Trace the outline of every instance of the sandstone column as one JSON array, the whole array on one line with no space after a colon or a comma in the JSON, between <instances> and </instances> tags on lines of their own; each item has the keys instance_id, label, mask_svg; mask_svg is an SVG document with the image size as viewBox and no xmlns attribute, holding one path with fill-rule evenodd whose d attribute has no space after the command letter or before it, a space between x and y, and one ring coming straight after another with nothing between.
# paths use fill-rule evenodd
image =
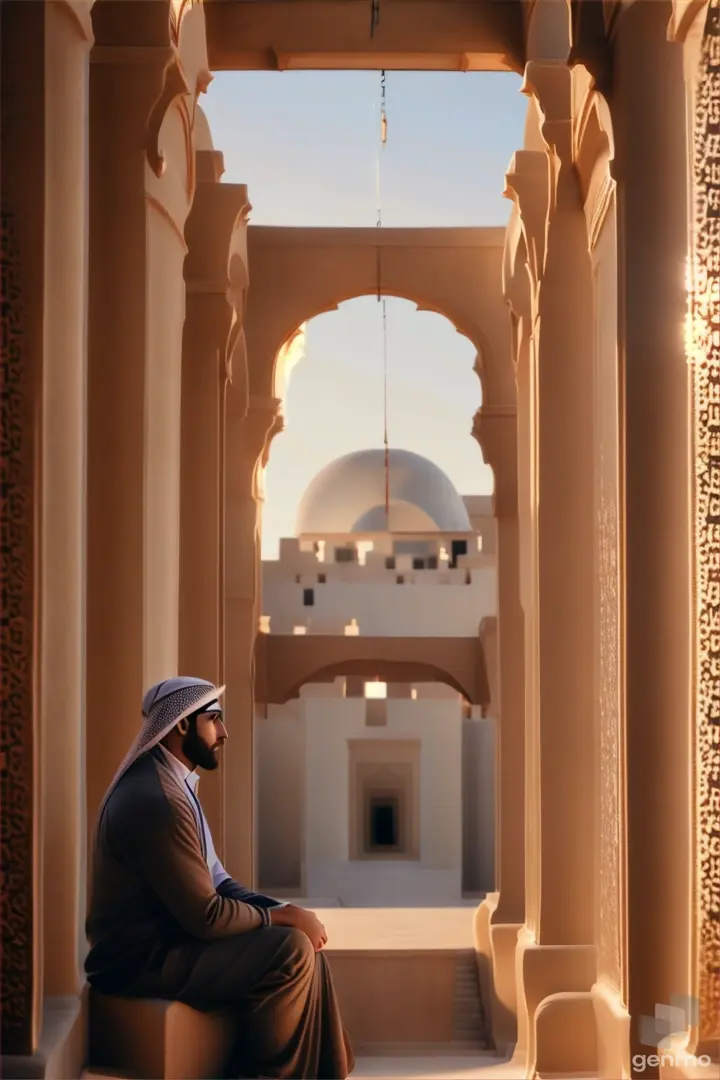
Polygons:
<instances>
[{"instance_id":1,"label":"sandstone column","mask_svg":"<svg viewBox=\"0 0 720 1080\"><path fill-rule=\"evenodd\" d=\"M493 922L521 924L524 912L524 651L522 610L520 604L517 451L517 421L515 409L485 406L479 412L477 437L483 449L485 459L492 467L495 480L494 509L497 526L498 604L500 705L498 774L497 887L500 895Z\"/></svg>"},{"instance_id":2,"label":"sandstone column","mask_svg":"<svg viewBox=\"0 0 720 1080\"><path fill-rule=\"evenodd\" d=\"M496 895L481 906L476 923L481 952L487 953L493 968L493 1029L497 1044L504 1047L515 1041L516 1013L514 982L515 946L524 915L525 839L524 797L525 781L524 747L525 731L523 616L520 601L520 561L518 509L517 419L514 409L484 405L477 413L473 432L481 446L485 461L492 466L495 481L494 508L497 526L497 546L499 686L499 709L497 725L496 806Z\"/></svg>"},{"instance_id":3,"label":"sandstone column","mask_svg":"<svg viewBox=\"0 0 720 1080\"><path fill-rule=\"evenodd\" d=\"M245 231L248 205L246 186L220 184L222 155L211 150L196 153L198 184L185 231L189 249L185 265L187 301L183 341L182 404L179 670L222 684L224 680L224 549L223 520L225 397L229 368L228 341L234 312L227 295L233 286L230 273L234 231ZM202 778L201 797L219 856L224 857L223 791L227 774L224 764L217 771Z\"/></svg>"},{"instance_id":4,"label":"sandstone column","mask_svg":"<svg viewBox=\"0 0 720 1080\"><path fill-rule=\"evenodd\" d=\"M226 787L225 816L225 847L226 865L230 873L245 885L253 885L256 877L254 754L254 650L258 630L259 566L259 475L272 435L280 425L278 399L247 396L246 386L234 381L228 388L226 400L225 455L225 655L226 707L229 735L225 753Z\"/></svg>"},{"instance_id":5,"label":"sandstone column","mask_svg":"<svg viewBox=\"0 0 720 1080\"><path fill-rule=\"evenodd\" d=\"M134 4L131 20L118 19L124 5L96 2L93 11L96 45L91 58L90 101L90 250L89 341L87 693L88 727L88 812L92 821L104 790L139 728L141 695L148 684L177 673L178 652L181 357L185 296L182 265L186 252L183 231L193 192L192 101L207 80L202 23L194 19L187 31L170 32L170 3ZM195 38L181 57L185 32Z\"/></svg>"},{"instance_id":6,"label":"sandstone column","mask_svg":"<svg viewBox=\"0 0 720 1080\"><path fill-rule=\"evenodd\" d=\"M685 354L684 330L687 307L686 274L688 239L686 98L681 47L667 40L671 3L642 0L623 13L617 28L612 109L616 140L615 174L618 184L619 252L619 330L625 404L625 488L628 849L628 936L629 1010L633 1018L632 1052L653 1053L638 1043L639 1017L654 1015L655 1006L690 993L691 799L691 580L689 372Z\"/></svg>"},{"instance_id":7,"label":"sandstone column","mask_svg":"<svg viewBox=\"0 0 720 1080\"><path fill-rule=\"evenodd\" d=\"M44 340L42 612L41 707L43 797L44 994L71 998L81 989L80 958L84 951L85 811L84 744L85 728L85 487L87 342L87 75L92 33L89 5L46 4L46 150L49 173L46 185L45 256L46 293L44 323Z\"/></svg>"},{"instance_id":8,"label":"sandstone column","mask_svg":"<svg viewBox=\"0 0 720 1080\"><path fill-rule=\"evenodd\" d=\"M2 367L3 584L2 806L3 839L2 1016L3 1071L9 1075L40 1074L39 1039L43 1027L43 1050L55 1049L61 1031L43 1025L50 1007L67 1034L81 1010L78 995L83 914L84 800L83 756L84 690L84 547L86 319L86 131L88 54L93 37L88 4L30 3L2 6L0 36L2 43L2 266L3 328ZM79 1070L83 1060L64 1059L65 1067Z\"/></svg>"},{"instance_id":9,"label":"sandstone column","mask_svg":"<svg viewBox=\"0 0 720 1080\"><path fill-rule=\"evenodd\" d=\"M594 981L594 862L593 593L593 330L592 281L585 215L572 159L571 74L564 64L529 64L526 73L526 89L537 96L543 113L549 175L549 221L543 258L536 263L536 302L531 381L535 431L531 477L534 649L537 665L536 714L529 716L526 925L519 938L517 961L520 1043L527 1043L527 1067L544 1073L571 1072L578 1076L595 1068L595 1023L590 991Z\"/></svg>"}]
</instances>

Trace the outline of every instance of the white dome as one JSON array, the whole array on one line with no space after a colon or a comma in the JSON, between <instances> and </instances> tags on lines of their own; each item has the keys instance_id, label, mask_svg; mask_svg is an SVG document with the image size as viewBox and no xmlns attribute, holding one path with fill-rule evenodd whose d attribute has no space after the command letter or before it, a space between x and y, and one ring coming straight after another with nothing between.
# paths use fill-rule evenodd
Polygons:
<instances>
[{"instance_id":1,"label":"white dome","mask_svg":"<svg viewBox=\"0 0 720 1080\"><path fill-rule=\"evenodd\" d=\"M311 482L300 503L296 525L296 535L348 534L362 532L381 532L387 529L385 510L385 455L383 449L370 449L349 454L329 464ZM471 525L465 505L449 478L438 466L420 455L404 450L390 450L390 530L394 532L471 532Z\"/></svg>"}]
</instances>

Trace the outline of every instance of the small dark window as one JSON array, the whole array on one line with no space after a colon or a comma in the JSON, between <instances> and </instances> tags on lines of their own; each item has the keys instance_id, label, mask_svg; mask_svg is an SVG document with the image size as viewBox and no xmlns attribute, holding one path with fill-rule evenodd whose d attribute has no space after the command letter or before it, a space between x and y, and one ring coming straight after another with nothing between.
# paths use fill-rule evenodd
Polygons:
<instances>
[{"instance_id":1,"label":"small dark window","mask_svg":"<svg viewBox=\"0 0 720 1080\"><path fill-rule=\"evenodd\" d=\"M452 568L456 568L459 556L467 554L467 540L453 540L451 543L451 561L450 565Z\"/></svg>"},{"instance_id":2,"label":"small dark window","mask_svg":"<svg viewBox=\"0 0 720 1080\"><path fill-rule=\"evenodd\" d=\"M318 575L318 583L321 584L325 584L327 579L325 574L324 573Z\"/></svg>"},{"instance_id":3,"label":"small dark window","mask_svg":"<svg viewBox=\"0 0 720 1080\"><path fill-rule=\"evenodd\" d=\"M295 580L297 584L301 584L302 578L300 574L298 574L297 576L296 574Z\"/></svg>"},{"instance_id":4,"label":"small dark window","mask_svg":"<svg viewBox=\"0 0 720 1080\"><path fill-rule=\"evenodd\" d=\"M400 585L404 584L405 580L404 576L400 575L398 575L396 579L396 583Z\"/></svg>"},{"instance_id":5,"label":"small dark window","mask_svg":"<svg viewBox=\"0 0 720 1080\"><path fill-rule=\"evenodd\" d=\"M396 561L394 556L390 556L385 558L385 568L388 570L394 570L396 567Z\"/></svg>"},{"instance_id":6,"label":"small dark window","mask_svg":"<svg viewBox=\"0 0 720 1080\"><path fill-rule=\"evenodd\" d=\"M303 606L314 606L314 589L310 588L303 589Z\"/></svg>"},{"instance_id":7,"label":"small dark window","mask_svg":"<svg viewBox=\"0 0 720 1080\"><path fill-rule=\"evenodd\" d=\"M370 827L370 846L375 847L393 847L397 845L397 806L395 802L377 801L373 800L370 809L371 814Z\"/></svg>"},{"instance_id":8,"label":"small dark window","mask_svg":"<svg viewBox=\"0 0 720 1080\"><path fill-rule=\"evenodd\" d=\"M438 570L438 556L429 556L427 560L427 568L431 570Z\"/></svg>"},{"instance_id":9,"label":"small dark window","mask_svg":"<svg viewBox=\"0 0 720 1080\"><path fill-rule=\"evenodd\" d=\"M356 552L354 548L338 548L335 552L335 559L336 563L352 563L356 561L355 556L356 556Z\"/></svg>"},{"instance_id":10,"label":"small dark window","mask_svg":"<svg viewBox=\"0 0 720 1080\"><path fill-rule=\"evenodd\" d=\"M420 557L415 557L412 564L413 566L413 570L421 570L425 568L425 560Z\"/></svg>"}]
</instances>

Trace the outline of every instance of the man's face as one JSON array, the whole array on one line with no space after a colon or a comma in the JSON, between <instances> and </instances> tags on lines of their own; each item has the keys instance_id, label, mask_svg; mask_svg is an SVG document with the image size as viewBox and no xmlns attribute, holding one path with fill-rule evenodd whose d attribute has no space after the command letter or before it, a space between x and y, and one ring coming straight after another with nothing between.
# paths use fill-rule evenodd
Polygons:
<instances>
[{"instance_id":1,"label":"man's face","mask_svg":"<svg viewBox=\"0 0 720 1080\"><path fill-rule=\"evenodd\" d=\"M209 771L216 769L219 764L219 753L222 746L227 737L227 731L223 722L223 714L219 712L202 713L190 718L188 731L184 737L182 747L183 754L194 766Z\"/></svg>"}]
</instances>

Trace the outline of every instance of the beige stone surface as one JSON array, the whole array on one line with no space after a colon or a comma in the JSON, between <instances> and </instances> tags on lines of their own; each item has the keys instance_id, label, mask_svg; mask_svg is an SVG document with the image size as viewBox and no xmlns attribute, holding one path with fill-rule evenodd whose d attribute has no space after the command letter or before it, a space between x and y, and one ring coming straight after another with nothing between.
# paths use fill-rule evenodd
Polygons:
<instances>
[{"instance_id":1,"label":"beige stone surface","mask_svg":"<svg viewBox=\"0 0 720 1080\"><path fill-rule=\"evenodd\" d=\"M429 1055L418 1057L359 1057L352 1075L354 1080L403 1078L407 1080L499 1080L524 1080L525 1072L522 1062L504 1061L490 1055L479 1054L470 1056L433 1057Z\"/></svg>"},{"instance_id":2,"label":"beige stone surface","mask_svg":"<svg viewBox=\"0 0 720 1080\"><path fill-rule=\"evenodd\" d=\"M307 899L300 899L299 903L313 909L324 924L328 933L328 950L333 951L358 950L378 951L391 950L453 950L474 948L474 918L476 902L468 902L467 906L452 908L357 908L323 907Z\"/></svg>"}]
</instances>

